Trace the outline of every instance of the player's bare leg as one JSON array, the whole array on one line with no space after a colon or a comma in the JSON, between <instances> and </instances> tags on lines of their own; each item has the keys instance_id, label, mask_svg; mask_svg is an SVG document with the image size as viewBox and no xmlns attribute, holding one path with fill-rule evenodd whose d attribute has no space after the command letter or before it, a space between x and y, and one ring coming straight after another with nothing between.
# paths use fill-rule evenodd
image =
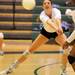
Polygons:
<instances>
[{"instance_id":1,"label":"player's bare leg","mask_svg":"<svg viewBox=\"0 0 75 75\"><path fill-rule=\"evenodd\" d=\"M66 72L67 61L67 57L68 55L67 50L65 50L63 51L62 60L62 67L61 65L62 71L61 75L66 75L65 70ZM56 42L61 46L63 46L67 38L65 35L66 34L63 34L57 37L56 38Z\"/></svg>"},{"instance_id":2,"label":"player's bare leg","mask_svg":"<svg viewBox=\"0 0 75 75\"><path fill-rule=\"evenodd\" d=\"M48 40L49 39L44 36L40 34L32 44L29 48L28 50L30 54L31 53L38 48L43 44L47 42ZM18 59L18 62L21 63L26 59L26 56L25 51L22 56ZM28 55L28 54L27 53L27 55Z\"/></svg>"},{"instance_id":3,"label":"player's bare leg","mask_svg":"<svg viewBox=\"0 0 75 75\"><path fill-rule=\"evenodd\" d=\"M75 44L74 44L72 49L69 55L72 57L68 59L70 64L71 64L74 71L75 73Z\"/></svg>"},{"instance_id":4,"label":"player's bare leg","mask_svg":"<svg viewBox=\"0 0 75 75\"><path fill-rule=\"evenodd\" d=\"M47 38L41 34L35 39L35 40L27 51L26 49L25 51L19 59L15 61L11 64L9 66L6 70L0 73L0 75L2 75L3 73L3 75L11 73L19 64L25 61L30 53L31 53L43 44L47 42L48 40L48 38Z\"/></svg>"},{"instance_id":5,"label":"player's bare leg","mask_svg":"<svg viewBox=\"0 0 75 75\"><path fill-rule=\"evenodd\" d=\"M72 67L75 73L75 61L72 65Z\"/></svg>"},{"instance_id":6,"label":"player's bare leg","mask_svg":"<svg viewBox=\"0 0 75 75\"><path fill-rule=\"evenodd\" d=\"M61 75L66 75L66 69L68 60L67 59L68 55L68 51L66 50L64 50L62 57L62 64L61 69L62 67L62 71Z\"/></svg>"},{"instance_id":7,"label":"player's bare leg","mask_svg":"<svg viewBox=\"0 0 75 75\"><path fill-rule=\"evenodd\" d=\"M3 41L4 36L3 33L0 33L0 55L3 55L4 53L2 50L2 49L4 46L5 45Z\"/></svg>"}]
</instances>

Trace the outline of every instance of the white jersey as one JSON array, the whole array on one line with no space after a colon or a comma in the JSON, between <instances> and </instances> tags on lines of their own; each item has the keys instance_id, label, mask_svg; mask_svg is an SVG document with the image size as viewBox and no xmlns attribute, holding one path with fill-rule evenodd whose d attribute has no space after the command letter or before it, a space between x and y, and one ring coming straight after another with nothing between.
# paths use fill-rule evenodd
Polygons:
<instances>
[{"instance_id":1,"label":"white jersey","mask_svg":"<svg viewBox=\"0 0 75 75\"><path fill-rule=\"evenodd\" d=\"M75 23L75 10L67 9L65 14L72 17L73 22ZM75 29L68 38L67 41L69 43L71 43L74 39L75 41Z\"/></svg>"},{"instance_id":2,"label":"white jersey","mask_svg":"<svg viewBox=\"0 0 75 75\"><path fill-rule=\"evenodd\" d=\"M49 19L52 19L53 21L53 18L57 19L61 19L61 14L60 10L59 10L56 8L52 8L52 14L51 18L46 15L45 12L46 11L42 11L40 15L40 20L42 21L44 29L48 32L54 32L56 31L45 22Z\"/></svg>"}]
</instances>

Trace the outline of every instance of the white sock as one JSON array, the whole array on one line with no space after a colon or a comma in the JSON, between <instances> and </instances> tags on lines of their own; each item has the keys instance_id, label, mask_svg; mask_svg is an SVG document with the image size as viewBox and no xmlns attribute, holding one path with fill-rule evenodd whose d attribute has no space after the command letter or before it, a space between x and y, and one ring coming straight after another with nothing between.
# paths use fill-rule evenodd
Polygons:
<instances>
[{"instance_id":1,"label":"white sock","mask_svg":"<svg viewBox=\"0 0 75 75\"><path fill-rule=\"evenodd\" d=\"M23 54L23 55L27 55L30 54L29 50L26 50Z\"/></svg>"}]
</instances>

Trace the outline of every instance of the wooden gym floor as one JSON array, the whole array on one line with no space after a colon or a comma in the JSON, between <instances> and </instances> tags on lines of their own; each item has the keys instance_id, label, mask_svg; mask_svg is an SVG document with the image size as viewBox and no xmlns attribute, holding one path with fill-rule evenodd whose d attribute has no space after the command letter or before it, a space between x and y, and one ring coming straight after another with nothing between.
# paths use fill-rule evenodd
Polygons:
<instances>
[{"instance_id":1,"label":"wooden gym floor","mask_svg":"<svg viewBox=\"0 0 75 75\"><path fill-rule=\"evenodd\" d=\"M19 66L14 72L9 75L60 75L61 71L61 63L62 53L59 53L57 52L61 50L61 47L57 45L51 45L45 44L43 45L34 52L33 54L29 55L28 59L21 64ZM31 40L29 41L23 40L15 41L17 40L10 41L12 40L4 40L5 44L5 48L4 46L3 51L4 51L7 53L2 56L0 54L0 71L1 71L7 68L10 63L12 63L12 62L20 57L22 53L21 52L25 50L31 45L32 41ZM67 74L70 75L75 75L70 64L68 63L67 62L67 67L66 71L67 69Z\"/></svg>"}]
</instances>

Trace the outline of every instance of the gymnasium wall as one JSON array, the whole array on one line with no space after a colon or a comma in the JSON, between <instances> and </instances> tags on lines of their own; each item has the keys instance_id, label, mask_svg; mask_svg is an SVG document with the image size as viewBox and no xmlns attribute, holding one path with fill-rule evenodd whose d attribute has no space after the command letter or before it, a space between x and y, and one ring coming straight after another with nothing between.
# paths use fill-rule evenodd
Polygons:
<instances>
[{"instance_id":1,"label":"gymnasium wall","mask_svg":"<svg viewBox=\"0 0 75 75\"><path fill-rule=\"evenodd\" d=\"M24 9L21 3L23 1L21 0L0 0L0 32L3 32L4 34L4 38L7 39L20 39L31 40L29 39L33 40L37 37L40 32L42 23L41 22L39 19L39 15L42 10L43 10L41 4L42 6L42 0L36 0L36 6L33 10L29 11ZM64 0L52 0L54 5L55 5L55 4L59 6L57 8L61 10L62 16L62 20L66 21L72 24L73 24L72 19L72 18L65 15L65 10L69 8L74 9L75 9L75 7L73 6L66 6L66 5ZM67 35L69 34L68 32Z\"/></svg>"}]
</instances>

